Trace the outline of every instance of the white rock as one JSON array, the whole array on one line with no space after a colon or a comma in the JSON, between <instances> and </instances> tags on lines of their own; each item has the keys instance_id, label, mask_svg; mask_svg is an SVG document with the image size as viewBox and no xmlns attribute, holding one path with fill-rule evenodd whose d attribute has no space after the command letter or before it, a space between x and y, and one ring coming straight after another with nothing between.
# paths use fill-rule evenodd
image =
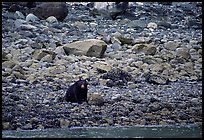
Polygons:
<instances>
[{"instance_id":1,"label":"white rock","mask_svg":"<svg viewBox=\"0 0 204 140\"><path fill-rule=\"evenodd\" d=\"M16 10L15 15L18 17L16 18L25 19L25 17L21 12L17 11Z\"/></svg>"},{"instance_id":2,"label":"white rock","mask_svg":"<svg viewBox=\"0 0 204 140\"><path fill-rule=\"evenodd\" d=\"M58 20L55 18L57 17L51 16L47 18L46 21L48 21L50 23L55 23L56 22L57 24Z\"/></svg>"},{"instance_id":3,"label":"white rock","mask_svg":"<svg viewBox=\"0 0 204 140\"><path fill-rule=\"evenodd\" d=\"M157 29L155 28L157 28L157 24L153 22L149 22L151 23L148 23L147 28Z\"/></svg>"},{"instance_id":4,"label":"white rock","mask_svg":"<svg viewBox=\"0 0 204 140\"><path fill-rule=\"evenodd\" d=\"M32 21L30 22L38 21L40 19L38 17L33 14L29 14L26 16L26 20L27 22Z\"/></svg>"}]
</instances>

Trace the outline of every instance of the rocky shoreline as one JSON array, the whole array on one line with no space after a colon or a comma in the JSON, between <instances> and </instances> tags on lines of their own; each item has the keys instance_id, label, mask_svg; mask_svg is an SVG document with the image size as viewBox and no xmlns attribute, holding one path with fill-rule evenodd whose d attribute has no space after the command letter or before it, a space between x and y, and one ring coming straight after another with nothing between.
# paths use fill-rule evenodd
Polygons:
<instances>
[{"instance_id":1,"label":"rocky shoreline","mask_svg":"<svg viewBox=\"0 0 204 140\"><path fill-rule=\"evenodd\" d=\"M114 19L108 19L102 10L91 8L85 4L67 2L66 5L68 9L68 14L63 22L58 21L55 17L51 17L45 20L39 19L35 16L29 13L24 15L20 12L10 12L5 8L2 9L2 121L3 129L25 130L53 128L77 127L114 126L155 125L182 124L197 124L202 125L202 12L202 8L199 3L172 3L172 5L164 5L156 3L131 3L128 12L132 14L131 19L126 15L121 14ZM89 83L88 92L88 104L84 103L80 104L61 101L59 99L64 96L67 88L80 77L87 78Z\"/></svg>"}]
</instances>

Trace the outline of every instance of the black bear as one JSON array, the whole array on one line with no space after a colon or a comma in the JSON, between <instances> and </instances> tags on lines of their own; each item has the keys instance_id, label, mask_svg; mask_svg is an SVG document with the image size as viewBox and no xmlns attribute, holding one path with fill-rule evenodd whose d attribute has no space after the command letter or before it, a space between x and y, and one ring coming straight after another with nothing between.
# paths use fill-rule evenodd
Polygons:
<instances>
[{"instance_id":1,"label":"black bear","mask_svg":"<svg viewBox=\"0 0 204 140\"><path fill-rule=\"evenodd\" d=\"M87 99L87 93L88 89L87 88L88 82L86 80L82 80L81 77L79 80L72 85L71 85L67 91L65 96L65 100L68 102L76 102L80 104L83 102L88 102Z\"/></svg>"}]
</instances>

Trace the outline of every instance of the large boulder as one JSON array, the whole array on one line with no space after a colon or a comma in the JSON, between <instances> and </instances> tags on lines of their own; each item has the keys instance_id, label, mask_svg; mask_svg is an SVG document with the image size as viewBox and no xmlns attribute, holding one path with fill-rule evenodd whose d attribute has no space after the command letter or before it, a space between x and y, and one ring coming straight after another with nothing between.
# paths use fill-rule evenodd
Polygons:
<instances>
[{"instance_id":1,"label":"large boulder","mask_svg":"<svg viewBox=\"0 0 204 140\"><path fill-rule=\"evenodd\" d=\"M68 13L68 8L67 10L66 3L64 2L43 2L40 4L36 6L38 7L35 7L33 11L34 15L35 15L39 18L42 19L46 19L51 16L53 16L57 18L57 20L62 21L65 19Z\"/></svg>"},{"instance_id":2,"label":"large boulder","mask_svg":"<svg viewBox=\"0 0 204 140\"><path fill-rule=\"evenodd\" d=\"M65 44L63 47L64 50L67 55L71 54L80 55L84 55L94 57L102 57L104 54L106 50L107 46L107 45L104 41L96 39L89 39L82 41L78 41L71 43Z\"/></svg>"}]
</instances>

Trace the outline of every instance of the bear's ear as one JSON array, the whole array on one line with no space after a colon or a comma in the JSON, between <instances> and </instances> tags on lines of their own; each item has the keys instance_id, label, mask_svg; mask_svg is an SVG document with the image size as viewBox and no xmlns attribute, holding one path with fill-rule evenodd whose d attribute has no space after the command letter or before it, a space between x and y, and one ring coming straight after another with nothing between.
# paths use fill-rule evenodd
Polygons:
<instances>
[{"instance_id":1,"label":"bear's ear","mask_svg":"<svg viewBox=\"0 0 204 140\"><path fill-rule=\"evenodd\" d=\"M79 76L79 80L82 80L82 76Z\"/></svg>"}]
</instances>

